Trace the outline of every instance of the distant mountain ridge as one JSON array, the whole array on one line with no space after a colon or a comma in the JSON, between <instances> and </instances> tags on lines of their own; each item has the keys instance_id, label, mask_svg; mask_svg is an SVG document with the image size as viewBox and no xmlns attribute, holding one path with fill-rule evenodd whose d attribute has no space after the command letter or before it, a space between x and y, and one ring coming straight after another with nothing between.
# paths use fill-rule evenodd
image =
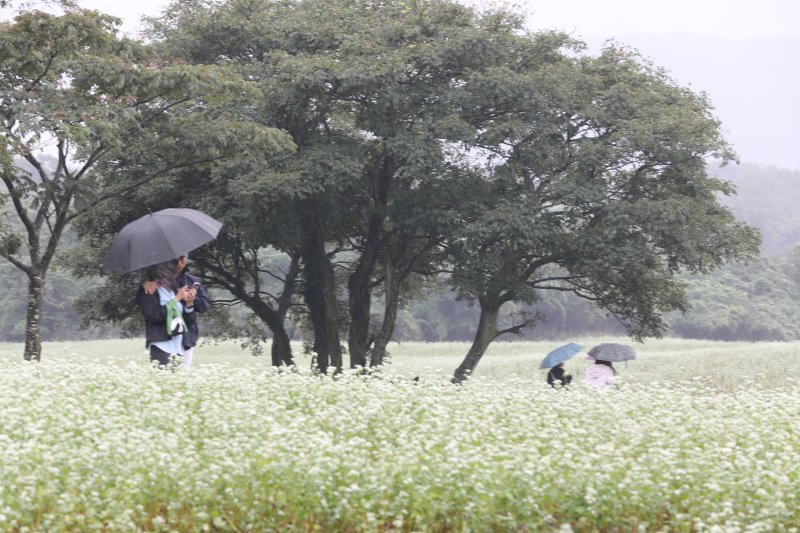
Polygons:
<instances>
[{"instance_id":1,"label":"distant mountain ridge","mask_svg":"<svg viewBox=\"0 0 800 533\"><path fill-rule=\"evenodd\" d=\"M762 251L765 255L776 256L783 256L800 244L800 210L798 203L800 196L800 172L775 167L749 164L710 168L711 174L735 184L737 191L736 195L722 198L722 202L733 210L737 218L758 228L761 232L763 240Z\"/></svg>"}]
</instances>

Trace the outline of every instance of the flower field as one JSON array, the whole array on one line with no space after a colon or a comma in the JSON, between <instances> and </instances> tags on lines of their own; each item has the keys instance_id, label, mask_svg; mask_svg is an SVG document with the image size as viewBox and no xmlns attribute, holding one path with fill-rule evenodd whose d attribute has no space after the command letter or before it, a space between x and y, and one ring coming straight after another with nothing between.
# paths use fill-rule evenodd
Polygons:
<instances>
[{"instance_id":1,"label":"flower field","mask_svg":"<svg viewBox=\"0 0 800 533\"><path fill-rule=\"evenodd\" d=\"M278 373L260 364L205 363L177 373L149 368L142 357L125 361L58 355L34 365L0 354L0 531L559 531L800 531L800 389L790 380L772 387L744 380L727 389L693 376L681 381L637 378L632 370L616 390L598 394L578 384L565 391L547 388L537 370L535 380L510 372L501 380L499 366L459 387L433 372L415 381L400 372L318 378L305 371ZM397 368L428 368L409 355L394 357ZM653 350L650 365L667 356ZM420 355L429 364L436 367L436 356Z\"/></svg>"}]
</instances>

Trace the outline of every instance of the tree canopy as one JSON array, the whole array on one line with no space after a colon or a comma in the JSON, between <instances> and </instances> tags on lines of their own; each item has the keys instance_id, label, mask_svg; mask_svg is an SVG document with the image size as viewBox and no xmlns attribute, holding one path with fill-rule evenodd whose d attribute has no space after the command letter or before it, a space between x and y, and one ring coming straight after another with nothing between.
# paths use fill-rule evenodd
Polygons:
<instances>
[{"instance_id":1,"label":"tree canopy","mask_svg":"<svg viewBox=\"0 0 800 533\"><path fill-rule=\"evenodd\" d=\"M39 359L41 351L40 327L45 279L67 225L86 211L103 210L99 222L115 220L105 201L143 188L155 178L192 166L225 158L228 153L242 150L241 138L254 139L260 150L289 145L275 132L237 119L237 115L220 113L220 104L256 94L250 85L228 80L224 69L156 61L140 43L117 38L114 27L118 20L93 11L70 9L60 16L36 11L23 12L0 31L0 114L3 118L0 152L0 177L4 185L0 198L11 205L0 225L0 255L28 277L28 299L25 359Z\"/></svg>"},{"instance_id":2,"label":"tree canopy","mask_svg":"<svg viewBox=\"0 0 800 533\"><path fill-rule=\"evenodd\" d=\"M480 194L485 204L467 213L452 247L456 266L454 281L462 295L479 303L482 313L473 346L455 376L458 381L472 371L491 340L501 333L519 331L529 320L500 332L495 328L500 307L511 301L535 302L543 290L568 291L592 301L617 316L635 339L661 335L666 328L663 313L688 308L679 271L707 272L728 260L756 254L759 241L756 230L738 222L716 197L734 192L728 183L708 175L705 162L709 156L731 161L735 156L722 137L707 99L679 86L632 51L610 45L597 57L579 57L548 65L531 73L518 69L505 75L505 87L520 85L526 92L514 112L503 115L477 137L475 146L487 155L486 182Z\"/></svg>"},{"instance_id":3,"label":"tree canopy","mask_svg":"<svg viewBox=\"0 0 800 533\"><path fill-rule=\"evenodd\" d=\"M128 46L150 60L125 87L169 86L189 96L166 105L159 93L146 100L129 91L111 92L119 78L111 76L103 102L136 102L134 109L106 110L122 117L86 123L85 138L113 131L104 156L93 165L94 201L103 198L111 213L88 209L77 227L83 239L98 250L127 222L150 209L176 205L197 207L226 222L224 236L192 256L209 283L247 305L274 334L273 364L292 361L285 324L289 312L307 322L320 370L342 369L345 343L352 367L381 364L400 310L426 282L443 274L460 296L481 307L474 343L455 376L457 382L473 371L489 343L503 332L519 332L536 322L535 314L498 328L502 308L536 303L545 291L572 292L615 314L635 339L663 333L665 313L688 307L681 272L705 273L729 260L757 253L758 233L735 219L717 197L734 192L728 183L706 173L705 159L735 160L705 97L680 86L633 51L611 44L598 57L585 54L581 43L559 32L526 32L522 18L504 8L478 11L450 0L387 1L353 0L231 0L223 2L174 2L164 17L151 20L151 46ZM137 121L146 104L161 112L154 135ZM95 85L75 83L90 110L98 105ZM255 131L264 142L243 144ZM135 140L120 135L137 126Z\"/></svg>"}]
</instances>

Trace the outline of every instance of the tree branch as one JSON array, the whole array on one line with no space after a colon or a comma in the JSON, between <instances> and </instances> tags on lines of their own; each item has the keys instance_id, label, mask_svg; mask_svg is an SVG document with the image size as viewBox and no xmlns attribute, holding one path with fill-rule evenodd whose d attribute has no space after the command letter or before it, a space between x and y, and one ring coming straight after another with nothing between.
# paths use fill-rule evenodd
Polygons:
<instances>
[{"instance_id":1,"label":"tree branch","mask_svg":"<svg viewBox=\"0 0 800 533\"><path fill-rule=\"evenodd\" d=\"M123 194L129 192L154 179L172 171L200 164L209 163L219 160L224 156L210 158L188 162L173 166L159 171L149 176L130 185L103 195L98 198L88 207L73 213L67 218L67 222L71 221L89 211L96 209L100 203Z\"/></svg>"},{"instance_id":2,"label":"tree branch","mask_svg":"<svg viewBox=\"0 0 800 533\"><path fill-rule=\"evenodd\" d=\"M26 265L10 255L4 254L0 254L0 257L2 257L8 261L20 270L24 272L28 276L32 276L33 272L32 268L28 265Z\"/></svg>"}]
</instances>

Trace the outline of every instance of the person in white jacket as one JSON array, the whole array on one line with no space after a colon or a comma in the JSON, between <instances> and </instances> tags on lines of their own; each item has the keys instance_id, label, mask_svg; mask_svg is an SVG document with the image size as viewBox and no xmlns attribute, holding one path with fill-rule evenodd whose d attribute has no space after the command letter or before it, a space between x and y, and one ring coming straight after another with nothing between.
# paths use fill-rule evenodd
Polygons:
<instances>
[{"instance_id":1,"label":"person in white jacket","mask_svg":"<svg viewBox=\"0 0 800 533\"><path fill-rule=\"evenodd\" d=\"M594 360L594 363L587 370L585 376L586 383L597 390L607 390L613 386L616 372L611 362L600 360Z\"/></svg>"}]
</instances>

